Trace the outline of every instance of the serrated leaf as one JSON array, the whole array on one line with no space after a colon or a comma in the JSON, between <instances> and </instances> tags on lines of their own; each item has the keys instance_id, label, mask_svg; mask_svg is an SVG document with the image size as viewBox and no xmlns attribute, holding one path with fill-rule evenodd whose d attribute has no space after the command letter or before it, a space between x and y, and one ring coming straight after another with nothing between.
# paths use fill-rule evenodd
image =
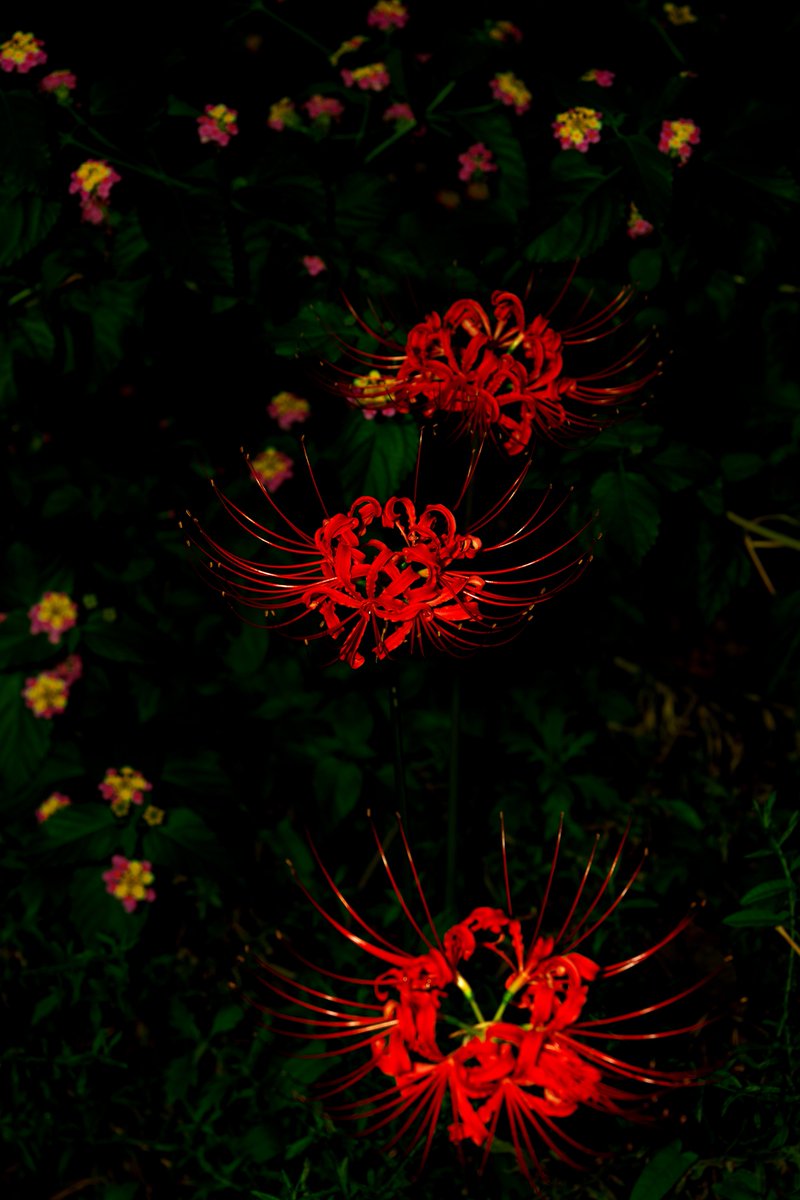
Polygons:
<instances>
[{"instance_id":1,"label":"serrated leaf","mask_svg":"<svg viewBox=\"0 0 800 1200\"><path fill-rule=\"evenodd\" d=\"M221 853L218 840L202 819L192 810L185 808L169 809L162 825L152 827L143 835L144 857L155 863L189 865L190 857L195 856L217 863Z\"/></svg>"},{"instance_id":2,"label":"serrated leaf","mask_svg":"<svg viewBox=\"0 0 800 1200\"><path fill-rule=\"evenodd\" d=\"M210 1038L219 1033L227 1032L239 1025L245 1014L242 1005L232 1004L226 1006L216 1013L210 1032Z\"/></svg>"},{"instance_id":3,"label":"serrated leaf","mask_svg":"<svg viewBox=\"0 0 800 1200\"><path fill-rule=\"evenodd\" d=\"M36 193L22 193L16 196L0 197L0 266L7 266L19 260L46 237L55 224L63 209L63 205L55 201L46 200Z\"/></svg>"},{"instance_id":4,"label":"serrated leaf","mask_svg":"<svg viewBox=\"0 0 800 1200\"><path fill-rule=\"evenodd\" d=\"M657 540L659 525L658 494L652 483L639 474L620 467L617 471L607 472L598 479L592 489L592 496L600 511L600 526L609 539L620 546L638 563Z\"/></svg>"},{"instance_id":5,"label":"serrated leaf","mask_svg":"<svg viewBox=\"0 0 800 1200\"><path fill-rule=\"evenodd\" d=\"M236 634L231 637L229 647L224 657L224 661L234 674L241 676L253 675L261 666L266 654L269 642L269 635L267 630L244 623Z\"/></svg>"},{"instance_id":6,"label":"serrated leaf","mask_svg":"<svg viewBox=\"0 0 800 1200\"><path fill-rule=\"evenodd\" d=\"M670 159L659 151L655 142L641 133L621 138L621 142L634 168L637 178L633 191L639 207L647 219L661 224L670 212L673 171Z\"/></svg>"},{"instance_id":7,"label":"serrated leaf","mask_svg":"<svg viewBox=\"0 0 800 1200\"><path fill-rule=\"evenodd\" d=\"M0 779L4 780L8 793L13 793L29 782L47 753L52 735L52 719L36 718L25 705L22 695L22 690L25 684L25 675L14 673L0 678Z\"/></svg>"},{"instance_id":8,"label":"serrated leaf","mask_svg":"<svg viewBox=\"0 0 800 1200\"><path fill-rule=\"evenodd\" d=\"M341 473L344 489L351 495L371 495L383 502L396 492L400 484L413 469L417 455L419 433L416 424L402 419L368 420L360 414L354 414L346 426L339 444L342 463Z\"/></svg>"},{"instance_id":9,"label":"serrated leaf","mask_svg":"<svg viewBox=\"0 0 800 1200\"><path fill-rule=\"evenodd\" d=\"M536 262L559 262L583 257L596 250L607 241L617 223L619 212L619 197L608 187L603 187L607 180L603 179L595 192L565 214L553 225L531 241L524 251L526 260Z\"/></svg>"},{"instance_id":10,"label":"serrated leaf","mask_svg":"<svg viewBox=\"0 0 800 1200\"><path fill-rule=\"evenodd\" d=\"M644 1169L635 1183L630 1194L630 1200L660 1200L668 1194L697 1159L698 1155L690 1151L682 1151L681 1141L676 1141L657 1152Z\"/></svg>"}]
</instances>

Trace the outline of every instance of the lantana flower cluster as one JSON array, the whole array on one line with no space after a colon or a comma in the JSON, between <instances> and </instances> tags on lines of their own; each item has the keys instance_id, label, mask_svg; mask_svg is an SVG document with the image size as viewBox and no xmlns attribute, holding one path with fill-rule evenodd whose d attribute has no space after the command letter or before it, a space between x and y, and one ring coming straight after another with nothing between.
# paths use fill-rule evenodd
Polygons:
<instances>
[{"instance_id":1,"label":"lantana flower cluster","mask_svg":"<svg viewBox=\"0 0 800 1200\"><path fill-rule=\"evenodd\" d=\"M108 213L108 202L111 188L122 178L105 160L90 159L82 163L71 175L70 194L77 194L80 201L82 220L95 224L102 224Z\"/></svg>"},{"instance_id":2,"label":"lantana flower cluster","mask_svg":"<svg viewBox=\"0 0 800 1200\"><path fill-rule=\"evenodd\" d=\"M355 86L362 90L379 92L388 87L391 81L386 65L382 62L375 62L351 70L347 68L342 69L340 73L346 87Z\"/></svg>"},{"instance_id":3,"label":"lantana flower cluster","mask_svg":"<svg viewBox=\"0 0 800 1200\"><path fill-rule=\"evenodd\" d=\"M71 806L72 802L69 796L62 793L55 791L36 808L35 812L37 823L42 824L48 820L59 810L66 807Z\"/></svg>"},{"instance_id":4,"label":"lantana flower cluster","mask_svg":"<svg viewBox=\"0 0 800 1200\"><path fill-rule=\"evenodd\" d=\"M47 60L47 55L43 49L44 43L41 39L37 39L32 33L17 31L5 42L0 45L0 68L7 73L14 72L24 74L30 71L33 67L43 65Z\"/></svg>"},{"instance_id":5,"label":"lantana flower cluster","mask_svg":"<svg viewBox=\"0 0 800 1200\"><path fill-rule=\"evenodd\" d=\"M274 447L268 447L251 460L251 469L256 479L271 493L275 491L287 480L292 478L294 462L290 456Z\"/></svg>"},{"instance_id":6,"label":"lantana flower cluster","mask_svg":"<svg viewBox=\"0 0 800 1200\"><path fill-rule=\"evenodd\" d=\"M599 142L602 125L602 114L595 109L579 106L558 114L552 124L553 131L563 150L576 150L585 154L591 145Z\"/></svg>"},{"instance_id":7,"label":"lantana flower cluster","mask_svg":"<svg viewBox=\"0 0 800 1200\"><path fill-rule=\"evenodd\" d=\"M111 861L111 868L101 874L106 887L106 892L119 900L127 913L133 913L140 902L153 902L156 898L156 892L150 885L155 881L151 863L146 860L130 860L121 855L113 855Z\"/></svg>"},{"instance_id":8,"label":"lantana flower cluster","mask_svg":"<svg viewBox=\"0 0 800 1200\"><path fill-rule=\"evenodd\" d=\"M39 86L40 90L46 93L55 95L56 99L62 104L68 102L70 98L70 93L77 87L77 76L67 68L51 72L40 80Z\"/></svg>"},{"instance_id":9,"label":"lantana flower cluster","mask_svg":"<svg viewBox=\"0 0 800 1200\"><path fill-rule=\"evenodd\" d=\"M409 17L408 8L398 0L377 0L376 4L369 11L367 17L367 24L385 32L394 29L399 29L405 26Z\"/></svg>"},{"instance_id":10,"label":"lantana flower cluster","mask_svg":"<svg viewBox=\"0 0 800 1200\"><path fill-rule=\"evenodd\" d=\"M67 593L48 591L42 597L27 613L31 623L30 630L32 634L46 633L51 644L57 645L64 634L76 625L78 613L77 606Z\"/></svg>"},{"instance_id":11,"label":"lantana flower cluster","mask_svg":"<svg viewBox=\"0 0 800 1200\"><path fill-rule=\"evenodd\" d=\"M202 143L214 143L222 147L227 146L233 136L237 135L239 131L237 123L238 115L237 111L223 104L205 105L204 114L197 117L198 133L199 138Z\"/></svg>"},{"instance_id":12,"label":"lantana flower cluster","mask_svg":"<svg viewBox=\"0 0 800 1200\"><path fill-rule=\"evenodd\" d=\"M615 73L606 69L592 68L581 76L581 80L585 82L595 82L599 87L607 88L613 85L615 77Z\"/></svg>"},{"instance_id":13,"label":"lantana flower cluster","mask_svg":"<svg viewBox=\"0 0 800 1200\"><path fill-rule=\"evenodd\" d=\"M49 719L65 710L68 702L71 687L82 674L82 661L79 655L71 655L55 668L27 678L22 693L25 704L32 711L34 716L41 719Z\"/></svg>"},{"instance_id":14,"label":"lantana flower cluster","mask_svg":"<svg viewBox=\"0 0 800 1200\"><path fill-rule=\"evenodd\" d=\"M532 99L532 95L522 80L511 72L499 72L490 82L490 88L495 99L507 106L513 107L516 114L521 115L529 110Z\"/></svg>"},{"instance_id":15,"label":"lantana flower cluster","mask_svg":"<svg viewBox=\"0 0 800 1200\"><path fill-rule=\"evenodd\" d=\"M658 148L661 152L679 160L679 166L685 165L693 151L693 146L700 143L700 130L693 120L685 117L673 120L664 120L662 123Z\"/></svg>"},{"instance_id":16,"label":"lantana flower cluster","mask_svg":"<svg viewBox=\"0 0 800 1200\"><path fill-rule=\"evenodd\" d=\"M107 768L104 779L97 787L103 798L111 802L110 806L115 815L122 816L128 814L131 804L142 805L145 793L151 791L153 785L145 778L141 772L129 766L118 768Z\"/></svg>"},{"instance_id":17,"label":"lantana flower cluster","mask_svg":"<svg viewBox=\"0 0 800 1200\"><path fill-rule=\"evenodd\" d=\"M288 430L293 424L306 422L310 414L310 405L308 401L292 392L284 390L273 396L267 407L267 414L274 419L282 430Z\"/></svg>"},{"instance_id":18,"label":"lantana flower cluster","mask_svg":"<svg viewBox=\"0 0 800 1200\"><path fill-rule=\"evenodd\" d=\"M646 236L653 232L654 226L642 216L635 204L631 201L627 223L627 236L632 239L636 239L640 237Z\"/></svg>"},{"instance_id":19,"label":"lantana flower cluster","mask_svg":"<svg viewBox=\"0 0 800 1200\"><path fill-rule=\"evenodd\" d=\"M480 142L472 145L463 153L458 156L460 167L458 178L466 183L476 177L480 180L488 173L497 171L497 166L493 161L493 152Z\"/></svg>"}]
</instances>

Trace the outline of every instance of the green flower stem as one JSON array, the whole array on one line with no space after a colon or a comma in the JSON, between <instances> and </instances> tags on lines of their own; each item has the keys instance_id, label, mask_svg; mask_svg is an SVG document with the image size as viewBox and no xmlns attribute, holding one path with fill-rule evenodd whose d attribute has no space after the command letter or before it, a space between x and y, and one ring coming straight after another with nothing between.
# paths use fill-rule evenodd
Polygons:
<instances>
[{"instance_id":1,"label":"green flower stem","mask_svg":"<svg viewBox=\"0 0 800 1200\"><path fill-rule=\"evenodd\" d=\"M453 685L451 707L451 728L450 757L448 790L446 869L445 903L447 911L453 912L455 905L456 868L457 856L458 812L460 717L461 698L460 689L460 676L456 673L453 678Z\"/></svg>"},{"instance_id":2,"label":"green flower stem","mask_svg":"<svg viewBox=\"0 0 800 1200\"><path fill-rule=\"evenodd\" d=\"M456 984L464 996L477 1019L480 1024L485 1025L486 1021L474 997L474 995L466 979L458 972L456 979Z\"/></svg>"},{"instance_id":3,"label":"green flower stem","mask_svg":"<svg viewBox=\"0 0 800 1200\"><path fill-rule=\"evenodd\" d=\"M396 685L391 684L389 694L389 706L394 748L394 760L395 788L397 801L404 825L408 828L408 812L401 716L398 691Z\"/></svg>"},{"instance_id":4,"label":"green flower stem","mask_svg":"<svg viewBox=\"0 0 800 1200\"><path fill-rule=\"evenodd\" d=\"M797 903L794 879L787 859L778 840L769 834L771 847L779 861L787 883L789 912L788 933L779 926L779 930L794 950L799 952L796 942L797 937L796 914ZM782 1012L777 1031L779 1038L786 1028L787 1034L787 1054L791 1066L793 1056L792 1041L788 1028L789 1011L794 980L795 954L790 952L784 991L784 1000Z\"/></svg>"}]
</instances>

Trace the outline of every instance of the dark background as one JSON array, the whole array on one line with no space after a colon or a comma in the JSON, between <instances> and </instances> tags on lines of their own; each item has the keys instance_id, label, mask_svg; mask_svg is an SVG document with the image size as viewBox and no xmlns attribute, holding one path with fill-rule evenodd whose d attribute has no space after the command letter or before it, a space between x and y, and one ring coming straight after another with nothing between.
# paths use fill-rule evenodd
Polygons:
<instances>
[{"instance_id":1,"label":"dark background","mask_svg":"<svg viewBox=\"0 0 800 1200\"><path fill-rule=\"evenodd\" d=\"M544 887L560 813L566 822L556 902L568 899L598 832L607 861L629 821L629 865L649 846L648 866L596 947L613 961L658 941L694 902L704 903L692 928L637 980L635 971L595 1012L633 1010L724 966L686 1011L715 1018L701 1035L654 1043L659 1065L715 1068L711 1083L670 1098L666 1118L631 1126L588 1113L568 1128L611 1156L584 1176L554 1164L551 1194L655 1200L670 1193L735 1200L794 1194L798 1170L794 954L775 926L795 938L798 590L797 186L786 162L793 144L791 74L780 61L796 30L770 11L696 6L697 23L674 27L657 4L555 8L414 5L405 30L372 39L351 64L386 60L393 84L380 96L346 89L326 56L365 26L367 6L268 2L218 10L135 8L121 28L107 9L28 5L1 33L28 28L47 43L48 67L1 77L3 516L8 530L0 602L0 764L4 774L3 1061L15 1101L2 1118L7 1196L384 1197L406 1192L415 1162L380 1156L381 1135L357 1141L302 1098L325 1064L293 1058L245 998L267 1003L252 957L287 963L274 931L290 934L308 958L348 975L364 973L358 954L319 920L284 866L288 856L320 898L327 890L306 849L306 826L358 910L413 952L416 943L375 863L365 809L387 835L401 797L390 688L399 698L408 831L433 911L445 925L481 904L502 904L498 819L505 812L512 888L522 913L535 909ZM334 642L305 646L243 623L212 587L177 524L188 507L222 545L255 555L210 492L210 477L259 521L269 516L240 454L273 445L296 459L275 500L309 532L320 520L295 431L300 429L332 512L362 494L403 495L418 447L414 418L364 420L323 386L359 335L341 294L374 326L370 305L399 337L427 313L468 295L488 308L492 290L530 291L529 312L546 311L578 259L563 318L589 293L596 309L633 282L627 345L655 326L663 372L599 437L539 445L513 515L525 515L547 484L568 497L560 528L575 529L597 510L593 564L510 645L461 661L400 651L390 662L329 666ZM482 1178L468 1152L462 1169L442 1127L420 1187L433 1197L524 1195L511 1154L494 1153ZM37 721L19 696L26 678L61 662L66 648L84 659L65 714ZM108 768L128 763L145 773L164 824L113 815L96 790ZM468 450L444 427L422 457L425 500L452 504L463 479ZM116 852L153 862L157 900L126 915L99 878ZM96 156L120 172L104 226L82 224L69 173ZM347 111L328 132L266 128L271 103L336 94ZM66 590L80 605L79 623L58 648L29 633L28 610L48 590ZM602 140L585 155L561 152L549 126L556 113L580 103L604 112ZM482 140L499 162L486 200L472 200L458 179L458 154ZM218 101L238 109L240 133L225 149L199 144L195 116ZM683 168L656 151L660 122L690 116L703 138ZM270 397L287 388L310 400L310 421L284 434L265 413ZM488 79L512 69L534 96L525 116L491 101ZM480 467L475 512L496 496L509 466L490 445ZM409 102L422 125L389 145L381 113L391 101ZM36 90L41 74L67 66L79 77L69 107ZM514 20L525 34L520 46L487 38L487 21ZM33 810L56 789L73 803L39 827ZM640 241L625 236L630 201L656 228ZM612 89L579 81L590 66L616 72ZM313 280L302 268L302 255L321 254L329 269ZM603 361L603 345L578 362Z\"/></svg>"}]
</instances>

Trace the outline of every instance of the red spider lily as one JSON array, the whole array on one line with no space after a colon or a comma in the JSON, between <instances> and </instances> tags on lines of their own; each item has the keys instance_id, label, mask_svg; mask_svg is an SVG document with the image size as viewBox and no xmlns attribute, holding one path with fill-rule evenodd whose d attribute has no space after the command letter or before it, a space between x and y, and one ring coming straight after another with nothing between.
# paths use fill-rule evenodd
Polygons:
<instances>
[{"instance_id":1,"label":"red spider lily","mask_svg":"<svg viewBox=\"0 0 800 1200\"><path fill-rule=\"evenodd\" d=\"M338 658L356 669L365 663L364 646L370 641L372 653L379 661L408 641L412 651L430 644L459 656L487 643L501 644L511 639L531 615L535 606L562 590L580 571L589 557L580 553L560 565L552 560L576 541L578 532L557 547L534 554L518 554L565 503L548 504L546 495L519 526L490 542L479 536L520 491L528 465L490 510L460 531L455 512L471 479L476 456L454 509L431 503L418 512L416 497L391 497L384 503L371 496L359 496L346 511L329 515L323 504L324 519L312 533L306 533L283 513L251 465L251 472L274 513L288 532L258 523L219 491L219 499L238 524L274 552L273 561L263 563L243 558L223 548L195 523L195 539L210 556L209 567L222 582L222 591L246 607L261 609L270 618L287 611L290 615L267 626L286 630L316 614L322 629L295 634L305 641L329 637L339 642Z\"/></svg>"},{"instance_id":2,"label":"red spider lily","mask_svg":"<svg viewBox=\"0 0 800 1200\"><path fill-rule=\"evenodd\" d=\"M502 852L507 908L478 907L441 937L432 917L399 815L398 828L425 923L418 922L403 894L374 824L372 831L389 883L419 945L412 953L386 938L359 914L334 881L309 838L315 861L344 914L331 913L298 878L302 893L334 931L384 966L378 977L353 977L316 966L293 950L296 959L325 979L373 991L373 1000L347 1000L323 987L311 987L268 962L258 963L268 974L262 981L278 999L295 1004L298 1013L260 1005L279 1037L327 1041L330 1047L305 1057L328 1060L352 1052L360 1058L356 1066L316 1089L334 1117L363 1123L357 1136L371 1136L390 1125L395 1127L384 1149L402 1145L409 1154L422 1143L420 1170L424 1165L443 1111L449 1107L448 1134L454 1144L469 1142L482 1149L481 1171L485 1166L499 1126L512 1143L520 1171L534 1188L544 1175L540 1154L547 1151L578 1168L580 1156L593 1153L565 1130L562 1122L580 1108L645 1121L642 1105L670 1089L701 1083L701 1072L662 1070L621 1059L608 1048L615 1042L642 1042L694 1032L705 1026L705 1018L674 1028L617 1032L621 1023L646 1017L684 999L708 981L715 972L665 999L600 1019L582 1019L592 986L644 963L679 935L692 920L688 915L654 945L621 961L602 964L578 950L618 907L636 881L644 858L612 899L610 895L628 833L623 835L609 868L598 884L589 882L597 848L596 840L568 911L556 934L542 934L559 855L562 831L559 827L550 873L532 934L524 935L523 921L513 916L503 831ZM330 1104L330 1100L374 1073L389 1083L366 1097ZM486 951L502 964L473 990L465 975L475 978L487 961ZM487 1019L478 1003L495 986L494 1013Z\"/></svg>"},{"instance_id":3,"label":"red spider lily","mask_svg":"<svg viewBox=\"0 0 800 1200\"><path fill-rule=\"evenodd\" d=\"M593 344L613 335L627 323L618 319L634 296L634 288L622 288L613 300L597 312L586 316L587 296L569 325L559 331L549 321L568 288L570 279L547 314L527 318L522 300L512 292L496 291L491 296L493 320L476 300L462 299L449 306L443 317L434 312L412 328L402 346L372 329L350 308L360 326L390 353L373 353L346 346L353 357L369 369L368 373L344 372L348 379L331 385L354 405L370 410L388 406L398 412L416 411L427 417L441 413L456 414L463 425L480 435L492 433L510 456L527 449L535 432L555 440L568 435L601 430L613 421L620 403L630 399L661 371L660 363L633 381L625 376L646 354L650 339L644 336L609 365L580 376L573 374L568 353L571 348Z\"/></svg>"}]
</instances>

